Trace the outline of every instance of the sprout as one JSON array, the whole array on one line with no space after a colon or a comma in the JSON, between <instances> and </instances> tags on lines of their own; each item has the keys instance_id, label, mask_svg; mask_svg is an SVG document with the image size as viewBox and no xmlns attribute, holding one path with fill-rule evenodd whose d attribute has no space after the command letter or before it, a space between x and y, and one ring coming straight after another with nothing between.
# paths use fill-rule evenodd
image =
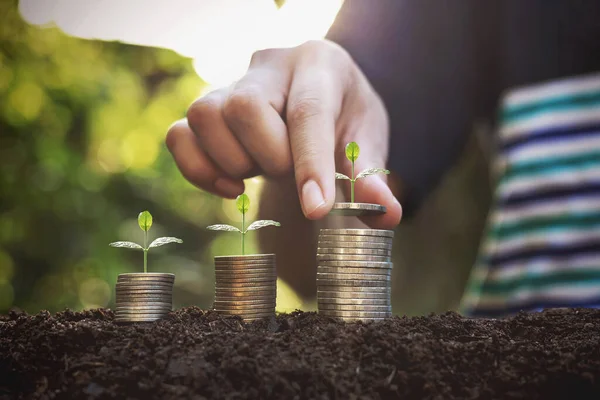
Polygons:
<instances>
[{"instance_id":1,"label":"sprout","mask_svg":"<svg viewBox=\"0 0 600 400\"><path fill-rule=\"evenodd\" d=\"M240 195L236 199L236 205L238 210L242 215L242 224L241 229L230 225L220 224L208 226L206 229L218 231L233 231L241 233L241 244L242 256L245 252L245 234L249 231L256 230L268 226L281 226L281 223L271 220L261 220L253 222L246 228L245 214L248 212L250 203L248 196L245 193Z\"/></svg>"},{"instance_id":2,"label":"sprout","mask_svg":"<svg viewBox=\"0 0 600 400\"><path fill-rule=\"evenodd\" d=\"M143 247L137 243L125 241L119 241L108 244L113 247L118 247L139 250L143 250L144 254L144 273L147 273L147 254L150 248L159 247L171 243L183 243L183 240L173 237L164 237L158 238L151 242L150 245L147 245L148 236L148 232L152 225L153 221L152 215L147 211L142 211L138 217L138 224L144 233L144 245Z\"/></svg>"},{"instance_id":3,"label":"sprout","mask_svg":"<svg viewBox=\"0 0 600 400\"><path fill-rule=\"evenodd\" d=\"M340 173L335 172L335 178L341 180L350 180L351 184L351 202L354 203L354 185L357 180L368 176L373 175L380 173L389 174L390 172L389 170L381 168L371 168L364 170L355 176L355 163L360 153L360 148L356 142L351 142L346 145L345 152L346 156L351 163L352 167L352 176L350 177Z\"/></svg>"}]
</instances>

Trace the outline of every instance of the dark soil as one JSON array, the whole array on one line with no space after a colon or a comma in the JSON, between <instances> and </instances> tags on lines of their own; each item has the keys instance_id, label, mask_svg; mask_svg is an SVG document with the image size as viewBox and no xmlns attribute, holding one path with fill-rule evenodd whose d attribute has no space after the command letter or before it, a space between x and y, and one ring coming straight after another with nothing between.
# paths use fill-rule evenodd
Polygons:
<instances>
[{"instance_id":1,"label":"dark soil","mask_svg":"<svg viewBox=\"0 0 600 400\"><path fill-rule=\"evenodd\" d=\"M409 318L393 318L385 322L345 324L309 312L280 315L274 320L244 324L236 317L224 317L195 308L186 308L170 314L168 319L156 323L124 326L114 324L111 310L95 310L78 313L67 311L53 315L43 312L35 316L15 313L0 318L0 398L155 398L310 399L315 398L364 399L391 398L414 399L556 399L600 399L600 310L557 310L536 314L522 314L506 320L469 320L452 313L436 316Z\"/></svg>"}]
</instances>

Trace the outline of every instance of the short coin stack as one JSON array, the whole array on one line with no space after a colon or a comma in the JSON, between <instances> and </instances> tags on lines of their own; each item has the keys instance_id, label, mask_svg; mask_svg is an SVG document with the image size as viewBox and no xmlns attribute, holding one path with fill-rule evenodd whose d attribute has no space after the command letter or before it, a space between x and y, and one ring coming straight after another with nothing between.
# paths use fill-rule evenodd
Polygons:
<instances>
[{"instance_id":1,"label":"short coin stack","mask_svg":"<svg viewBox=\"0 0 600 400\"><path fill-rule=\"evenodd\" d=\"M215 293L214 310L220 313L231 315L239 315L247 322L275 315L276 297L277 290L276 259L275 254L260 254L256 255L230 256L215 256Z\"/></svg>"},{"instance_id":2,"label":"short coin stack","mask_svg":"<svg viewBox=\"0 0 600 400\"><path fill-rule=\"evenodd\" d=\"M119 275L116 286L116 322L151 322L162 318L168 314L172 309L172 294L175 275L167 273L128 273Z\"/></svg>"},{"instance_id":3,"label":"short coin stack","mask_svg":"<svg viewBox=\"0 0 600 400\"><path fill-rule=\"evenodd\" d=\"M318 242L317 257L318 266L317 273L317 297L319 314L339 318L346 321L359 320L380 320L392 316L391 301L391 273L393 265L391 259L392 243L394 232L389 230L361 229L321 229Z\"/></svg>"}]
</instances>

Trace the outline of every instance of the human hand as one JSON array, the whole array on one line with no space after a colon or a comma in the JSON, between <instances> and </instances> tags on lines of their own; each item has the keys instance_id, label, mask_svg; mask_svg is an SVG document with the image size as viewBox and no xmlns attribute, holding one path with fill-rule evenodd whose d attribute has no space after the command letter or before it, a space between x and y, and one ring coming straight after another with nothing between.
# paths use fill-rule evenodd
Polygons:
<instances>
[{"instance_id":1,"label":"human hand","mask_svg":"<svg viewBox=\"0 0 600 400\"><path fill-rule=\"evenodd\" d=\"M348 142L355 141L360 144L361 154L355 165L357 171L373 167L385 167L388 153L388 117L383 103L349 55L339 46L326 40L309 42L294 48L265 50L254 53L247 74L230 87L214 91L195 101L187 111L187 118L172 125L167 134L166 143L184 177L200 188L224 197L233 198L244 191L243 179L262 174L272 177L283 177L293 172L304 215L310 219L320 219L330 211L335 199L335 171L350 175L351 166L345 157L344 148ZM356 182L356 201L380 204L388 207L385 215L363 219L370 225L379 228L393 228L399 223L403 210L387 185L385 175L376 175Z\"/></svg>"}]
</instances>

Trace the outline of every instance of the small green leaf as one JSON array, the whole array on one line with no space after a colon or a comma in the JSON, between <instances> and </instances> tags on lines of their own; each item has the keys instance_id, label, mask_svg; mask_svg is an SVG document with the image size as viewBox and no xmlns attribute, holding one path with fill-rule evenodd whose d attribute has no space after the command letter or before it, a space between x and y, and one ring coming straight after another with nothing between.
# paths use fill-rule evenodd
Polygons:
<instances>
[{"instance_id":1,"label":"small green leaf","mask_svg":"<svg viewBox=\"0 0 600 400\"><path fill-rule=\"evenodd\" d=\"M359 156L360 150L359 145L355 142L351 142L346 145L345 150L346 157L352 162L355 162Z\"/></svg>"},{"instance_id":2,"label":"small green leaf","mask_svg":"<svg viewBox=\"0 0 600 400\"><path fill-rule=\"evenodd\" d=\"M218 231L232 231L241 232L238 228L230 225L222 224L215 224L217 225L212 225L207 227L206 229Z\"/></svg>"},{"instance_id":3,"label":"small green leaf","mask_svg":"<svg viewBox=\"0 0 600 400\"><path fill-rule=\"evenodd\" d=\"M152 248L162 246L166 244L173 243L182 243L184 242L180 239L173 237L162 237L154 240L149 246L149 248Z\"/></svg>"},{"instance_id":4,"label":"small green leaf","mask_svg":"<svg viewBox=\"0 0 600 400\"><path fill-rule=\"evenodd\" d=\"M355 179L363 178L367 176L374 175L380 173L386 174L390 174L390 171L386 169L380 168L370 168L365 170L364 170L357 175Z\"/></svg>"},{"instance_id":5,"label":"small green leaf","mask_svg":"<svg viewBox=\"0 0 600 400\"><path fill-rule=\"evenodd\" d=\"M282 226L279 222L271 220L260 220L253 222L249 227L248 225L247 231L255 230L268 226Z\"/></svg>"},{"instance_id":6,"label":"small green leaf","mask_svg":"<svg viewBox=\"0 0 600 400\"><path fill-rule=\"evenodd\" d=\"M336 172L335 174L335 178L337 179L348 180L352 180L349 177L343 174L339 173Z\"/></svg>"},{"instance_id":7,"label":"small green leaf","mask_svg":"<svg viewBox=\"0 0 600 400\"><path fill-rule=\"evenodd\" d=\"M143 231L147 232L151 228L153 221L152 215L147 211L144 211L139 214L138 218L138 222L139 226Z\"/></svg>"},{"instance_id":8,"label":"small green leaf","mask_svg":"<svg viewBox=\"0 0 600 400\"><path fill-rule=\"evenodd\" d=\"M126 248L139 250L143 250L143 247L138 244L132 242L124 241L117 241L119 242L114 242L109 244L109 246L113 247L122 248Z\"/></svg>"},{"instance_id":9,"label":"small green leaf","mask_svg":"<svg viewBox=\"0 0 600 400\"><path fill-rule=\"evenodd\" d=\"M250 200L249 202L249 197L244 193L243 193L236 198L236 204L237 208L242 214L246 214L249 208Z\"/></svg>"}]
</instances>

